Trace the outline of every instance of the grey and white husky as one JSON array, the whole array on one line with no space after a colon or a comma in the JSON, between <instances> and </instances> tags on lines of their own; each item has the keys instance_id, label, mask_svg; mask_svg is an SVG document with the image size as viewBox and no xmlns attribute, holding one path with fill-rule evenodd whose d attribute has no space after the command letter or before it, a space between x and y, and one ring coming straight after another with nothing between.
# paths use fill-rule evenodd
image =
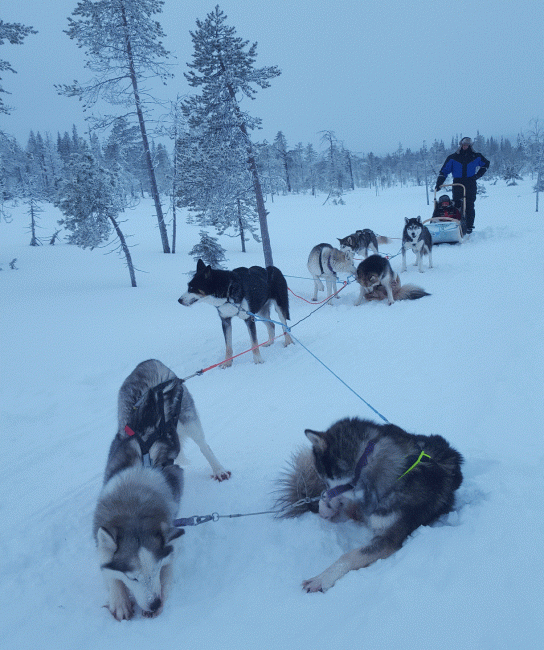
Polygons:
<instances>
[{"instance_id":1,"label":"grey and white husky","mask_svg":"<svg viewBox=\"0 0 544 650\"><path fill-rule=\"evenodd\" d=\"M421 288L411 284L402 286L398 274L394 272L389 261L379 255L370 255L357 266L357 281L360 286L360 294L358 299L355 303L356 307L366 300L388 300L389 306L397 300L415 300L430 295Z\"/></svg>"},{"instance_id":2,"label":"grey and white husky","mask_svg":"<svg viewBox=\"0 0 544 650\"><path fill-rule=\"evenodd\" d=\"M109 594L109 609L117 620L130 619L134 612L134 600L146 617L157 616L161 611L169 588L174 547L171 543L184 533L173 526L183 489L183 471L174 461L183 462L182 443L187 436L195 441L210 464L215 478L220 481L229 478L230 472L224 469L206 443L194 401L182 381L160 361L148 360L138 365L122 384L118 397L118 430L110 448L104 476L104 484L94 513L93 532L97 545L101 569Z\"/></svg>"},{"instance_id":3,"label":"grey and white husky","mask_svg":"<svg viewBox=\"0 0 544 650\"><path fill-rule=\"evenodd\" d=\"M348 248L342 251L327 243L322 243L313 247L308 257L307 267L314 280L314 293L312 300L317 301L318 291L323 291L324 287L321 278L324 278L327 286L327 297L330 298L336 291L337 273L355 274L356 270L353 263L353 250Z\"/></svg>"},{"instance_id":4,"label":"grey and white husky","mask_svg":"<svg viewBox=\"0 0 544 650\"><path fill-rule=\"evenodd\" d=\"M432 237L430 232L426 226L421 222L421 216L415 218L405 218L405 224L402 236L402 272L406 272L406 251L411 249L416 256L416 260L415 265L417 265L420 272L423 272L423 255L429 255L429 268L432 268Z\"/></svg>"},{"instance_id":5,"label":"grey and white husky","mask_svg":"<svg viewBox=\"0 0 544 650\"><path fill-rule=\"evenodd\" d=\"M275 506L281 510L280 517L296 517L308 511L318 512L320 516L335 523L351 519L366 525L373 535L368 544L346 553L319 575L303 582L303 589L309 592L325 591L347 572L368 566L377 560L386 558L400 548L409 535L422 525L429 525L453 509L456 491L462 483L462 456L439 435L428 436L411 434L392 424L379 425L373 422L356 418L346 418L336 422L325 433L307 429L305 433L312 445L311 449L304 448L292 460L291 466L280 481L279 496Z\"/></svg>"},{"instance_id":6,"label":"grey and white husky","mask_svg":"<svg viewBox=\"0 0 544 650\"><path fill-rule=\"evenodd\" d=\"M389 238L382 236L378 236L370 229L364 229L362 230L358 230L354 233L338 240L339 241L341 250L351 249L356 254L362 253L366 259L368 256L368 251L370 250L375 254L379 254L378 245L390 243Z\"/></svg>"}]
</instances>

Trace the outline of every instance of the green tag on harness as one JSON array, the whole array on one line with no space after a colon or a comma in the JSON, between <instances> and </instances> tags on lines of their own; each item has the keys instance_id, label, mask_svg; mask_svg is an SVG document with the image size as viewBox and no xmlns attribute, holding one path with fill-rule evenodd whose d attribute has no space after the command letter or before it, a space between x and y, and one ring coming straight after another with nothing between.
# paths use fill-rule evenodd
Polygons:
<instances>
[{"instance_id":1,"label":"green tag on harness","mask_svg":"<svg viewBox=\"0 0 544 650\"><path fill-rule=\"evenodd\" d=\"M430 459L432 457L423 451L421 451L420 455L414 463L400 476L399 476L397 480L399 480L402 478L411 471L422 461L423 457L429 458Z\"/></svg>"}]
</instances>

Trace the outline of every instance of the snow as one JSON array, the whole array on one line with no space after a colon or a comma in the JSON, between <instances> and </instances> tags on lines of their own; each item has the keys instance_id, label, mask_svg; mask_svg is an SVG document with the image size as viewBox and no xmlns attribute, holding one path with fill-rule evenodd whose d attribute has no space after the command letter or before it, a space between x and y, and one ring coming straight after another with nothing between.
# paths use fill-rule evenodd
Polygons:
<instances>
[{"instance_id":1,"label":"snow","mask_svg":"<svg viewBox=\"0 0 544 650\"><path fill-rule=\"evenodd\" d=\"M186 445L185 489L179 516L260 512L272 508L274 483L294 451L306 443L304 428L324 429L341 417L356 416L380 420L358 396L394 423L414 433L440 433L466 457L456 510L434 526L418 529L398 553L365 569L347 574L326 594L305 594L299 583L321 572L344 552L363 543L365 532L354 524L333 524L309 513L297 520L279 521L270 514L220 520L189 529L179 543L173 590L160 617L119 623L108 612L91 531L92 515L116 421L116 394L123 380L139 361L157 357L183 378L223 360L224 346L219 319L211 305L180 306L177 302L196 263L186 254L198 240L199 227L179 224L177 255L162 255L152 204L147 199L125 217L139 286L131 289L127 270L117 255L66 245L31 247L25 205L11 207L12 223L1 223L1 400L2 414L0 643L5 649L209 648L253 649L408 648L455 650L530 650L544 647L543 496L543 293L541 288L543 225L529 179L514 187L485 183L487 194L477 199L476 232L462 246L439 246L433 252L434 267L419 275L411 252L402 281L420 285L433 295L414 302L354 304L359 285L349 284L335 301L298 323L315 309L305 260L312 246L367 227L382 235L400 238L405 216L431 216L422 187L361 190L346 195L343 207L309 196L276 197L267 204L274 262L289 279L292 334L301 344L263 348L264 365L254 365L250 353L237 358L230 369L213 369L186 381L198 407L209 445L233 477L225 483L212 482L206 461L191 440ZM260 244L250 240L247 254L239 252L239 240L222 236L230 268L264 263ZM46 204L38 235L52 235L60 214ZM247 328L238 320L233 322L235 353L248 349ZM394 257L400 250L399 239L380 248ZM400 255L391 264L400 272Z\"/></svg>"}]
</instances>

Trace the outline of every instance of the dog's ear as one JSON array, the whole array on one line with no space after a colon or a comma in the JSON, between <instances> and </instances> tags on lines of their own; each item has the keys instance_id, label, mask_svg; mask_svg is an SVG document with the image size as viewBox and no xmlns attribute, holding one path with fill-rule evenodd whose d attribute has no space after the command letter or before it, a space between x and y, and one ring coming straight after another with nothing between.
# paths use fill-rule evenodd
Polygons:
<instances>
[{"instance_id":1,"label":"dog's ear","mask_svg":"<svg viewBox=\"0 0 544 650\"><path fill-rule=\"evenodd\" d=\"M421 223L421 216L418 216L417 218L417 222L420 223Z\"/></svg>"},{"instance_id":2,"label":"dog's ear","mask_svg":"<svg viewBox=\"0 0 544 650\"><path fill-rule=\"evenodd\" d=\"M306 429L304 433L307 436L315 450L321 453L325 451L327 447L327 443L324 436L324 433Z\"/></svg>"},{"instance_id":3,"label":"dog's ear","mask_svg":"<svg viewBox=\"0 0 544 650\"><path fill-rule=\"evenodd\" d=\"M97 540L98 548L102 551L110 553L112 555L117 549L117 543L115 539L114 535L101 526L97 532Z\"/></svg>"},{"instance_id":4,"label":"dog's ear","mask_svg":"<svg viewBox=\"0 0 544 650\"><path fill-rule=\"evenodd\" d=\"M205 270L206 266L202 259L199 258L197 262L197 266L196 271L198 273L202 272Z\"/></svg>"},{"instance_id":5,"label":"dog's ear","mask_svg":"<svg viewBox=\"0 0 544 650\"><path fill-rule=\"evenodd\" d=\"M408 224L409 220L409 219L405 217L405 223Z\"/></svg>"}]
</instances>

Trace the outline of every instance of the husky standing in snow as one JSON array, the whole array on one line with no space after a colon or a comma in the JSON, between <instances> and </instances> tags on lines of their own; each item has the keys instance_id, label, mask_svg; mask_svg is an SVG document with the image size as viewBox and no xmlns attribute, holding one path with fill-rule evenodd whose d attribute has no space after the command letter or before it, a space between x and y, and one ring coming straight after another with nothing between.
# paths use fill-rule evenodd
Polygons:
<instances>
[{"instance_id":1,"label":"husky standing in snow","mask_svg":"<svg viewBox=\"0 0 544 650\"><path fill-rule=\"evenodd\" d=\"M357 268L357 282L361 285L360 294L358 299L355 303L356 306L360 305L364 300L383 300L387 299L390 306L396 300L415 300L430 295L421 288L411 284L402 286L398 275L393 270L388 260L378 255L371 255L361 262Z\"/></svg>"},{"instance_id":2,"label":"husky standing in snow","mask_svg":"<svg viewBox=\"0 0 544 650\"><path fill-rule=\"evenodd\" d=\"M419 271L423 273L423 255L429 255L429 268L432 268L432 237L430 232L426 226L421 222L421 216L415 218L405 218L405 226L403 230L402 241L402 272L407 271L406 262L406 250L412 249L417 258L415 263L418 267Z\"/></svg>"},{"instance_id":3,"label":"husky standing in snow","mask_svg":"<svg viewBox=\"0 0 544 650\"><path fill-rule=\"evenodd\" d=\"M279 494L276 504L282 518L299 516L308 511L319 512L320 516L335 523L351 519L366 525L373 532L373 538L365 546L347 552L319 575L303 582L303 589L309 592L326 591L340 578L350 571L366 567L379 559L385 559L399 549L410 534L422 525L428 525L453 509L456 491L462 483L462 456L439 435L428 436L411 434L392 424L379 425L373 422L356 418L346 418L336 422L325 433L306 429L305 433L312 445L311 449L304 449L294 456L290 468L280 481Z\"/></svg>"},{"instance_id":4,"label":"husky standing in snow","mask_svg":"<svg viewBox=\"0 0 544 650\"><path fill-rule=\"evenodd\" d=\"M378 236L370 229L359 230L358 231L339 240L341 250L350 249L356 254L363 254L365 258L368 257L369 248L374 254L378 254L378 244L385 244L390 243L389 238L382 236Z\"/></svg>"},{"instance_id":5,"label":"husky standing in snow","mask_svg":"<svg viewBox=\"0 0 544 650\"><path fill-rule=\"evenodd\" d=\"M199 258L195 274L188 284L188 290L177 300L181 305L190 306L198 302L206 302L216 307L221 320L226 348L226 358L221 367L225 368L232 366L232 317L237 316L245 321L250 337L254 362L258 364L264 362L259 349L254 316L248 313L256 314L264 319L269 338L265 346L271 345L274 341L275 327L270 318L270 305L274 306L284 330L284 347L294 342L286 328L289 317L289 302L287 282L281 271L275 266L262 267L254 266L249 268L240 267L230 271L213 269Z\"/></svg>"},{"instance_id":6,"label":"husky standing in snow","mask_svg":"<svg viewBox=\"0 0 544 650\"><path fill-rule=\"evenodd\" d=\"M342 251L333 247L327 243L322 243L313 247L308 257L307 267L314 280L314 293L312 300L317 302L317 297L318 291L323 291L324 287L320 278L324 278L327 286L327 295L329 299L336 292L337 273L355 274L356 270L353 263L353 250L349 249Z\"/></svg>"},{"instance_id":7,"label":"husky standing in snow","mask_svg":"<svg viewBox=\"0 0 544 650\"><path fill-rule=\"evenodd\" d=\"M136 602L145 617L156 617L161 611L169 588L174 547L172 543L183 534L183 530L173 527L183 489L183 471L174 461L184 461L181 449L183 440L189 436L195 441L212 467L214 477L219 481L230 478L230 473L224 469L206 443L194 401L182 382L172 371L156 359L140 363L123 383L118 396L118 431L110 447L103 484L94 515L93 531L99 553L101 570L109 592L109 608L116 620L131 619Z\"/></svg>"}]
</instances>

